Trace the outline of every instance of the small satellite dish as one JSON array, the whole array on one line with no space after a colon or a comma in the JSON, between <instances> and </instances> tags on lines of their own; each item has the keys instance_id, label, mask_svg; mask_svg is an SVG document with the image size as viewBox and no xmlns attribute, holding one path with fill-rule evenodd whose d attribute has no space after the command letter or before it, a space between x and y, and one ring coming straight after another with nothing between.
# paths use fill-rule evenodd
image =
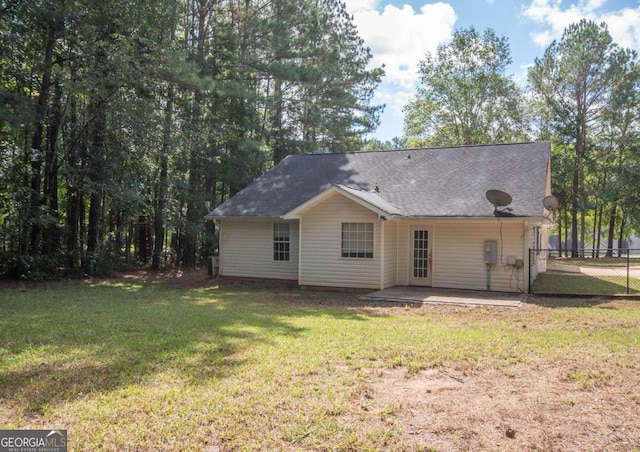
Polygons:
<instances>
[{"instance_id":1,"label":"small satellite dish","mask_svg":"<svg viewBox=\"0 0 640 452\"><path fill-rule=\"evenodd\" d=\"M486 193L486 197L489 201L495 208L500 207L508 206L512 201L512 197L508 193L498 190L488 190Z\"/></svg>"},{"instance_id":2,"label":"small satellite dish","mask_svg":"<svg viewBox=\"0 0 640 452\"><path fill-rule=\"evenodd\" d=\"M555 196L551 195L547 196L543 199L543 205L548 211L553 212L557 210L559 206L559 204L558 200Z\"/></svg>"}]
</instances>

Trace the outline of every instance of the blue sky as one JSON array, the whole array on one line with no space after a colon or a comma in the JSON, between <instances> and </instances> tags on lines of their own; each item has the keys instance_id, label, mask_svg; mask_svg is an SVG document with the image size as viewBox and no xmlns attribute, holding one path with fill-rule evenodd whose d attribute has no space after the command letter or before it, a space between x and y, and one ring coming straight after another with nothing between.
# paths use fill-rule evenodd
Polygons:
<instances>
[{"instance_id":1,"label":"blue sky","mask_svg":"<svg viewBox=\"0 0 640 452\"><path fill-rule=\"evenodd\" d=\"M449 42L454 31L472 26L481 32L487 28L492 28L500 35L509 39L513 62L509 69L509 75L518 83L525 85L527 69L554 39L559 39L567 26L584 18L606 23L613 38L621 46L634 49L640 53L640 0L451 0L439 1L411 0L345 0L348 10L353 16L361 36L373 54L372 66L385 65L386 75L382 83L378 88L374 102L387 104L381 119L381 124L374 136L384 141L403 135L403 117L402 108L415 92L417 80L417 65L427 52L435 52L438 45Z\"/></svg>"}]
</instances>

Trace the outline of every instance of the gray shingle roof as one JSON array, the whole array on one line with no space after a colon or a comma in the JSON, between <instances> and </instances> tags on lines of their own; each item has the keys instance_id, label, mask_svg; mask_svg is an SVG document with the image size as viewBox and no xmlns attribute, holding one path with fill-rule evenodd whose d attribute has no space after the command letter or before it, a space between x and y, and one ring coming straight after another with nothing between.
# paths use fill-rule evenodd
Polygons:
<instances>
[{"instance_id":1,"label":"gray shingle roof","mask_svg":"<svg viewBox=\"0 0 640 452\"><path fill-rule=\"evenodd\" d=\"M375 187L373 192L371 191L353 188L344 185L336 184L335 186L356 197L376 208L381 210L390 215L404 216L404 213L395 206L389 203L376 192Z\"/></svg>"},{"instance_id":2,"label":"gray shingle roof","mask_svg":"<svg viewBox=\"0 0 640 452\"><path fill-rule=\"evenodd\" d=\"M542 201L546 194L547 171L550 157L550 144L546 142L528 143L385 151L299 155L288 156L271 170L211 212L208 217L241 217L278 218L334 185L351 190L362 199L379 207L384 206L383 210L395 209L394 213L410 217L489 217L494 215L494 208L484 196L489 189L506 191L512 196L511 213L517 216L542 216Z\"/></svg>"}]
</instances>

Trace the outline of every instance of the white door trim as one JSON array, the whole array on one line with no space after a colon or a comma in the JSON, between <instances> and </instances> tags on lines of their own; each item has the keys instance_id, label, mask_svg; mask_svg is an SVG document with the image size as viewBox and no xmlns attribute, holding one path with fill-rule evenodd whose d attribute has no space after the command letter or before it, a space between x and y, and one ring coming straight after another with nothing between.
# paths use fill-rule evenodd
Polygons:
<instances>
[{"instance_id":1,"label":"white door trim","mask_svg":"<svg viewBox=\"0 0 640 452\"><path fill-rule=\"evenodd\" d=\"M433 250L433 226L411 225L409 229L409 263L408 267L409 275L409 285L426 286L431 286L432 282L433 264L432 260Z\"/></svg>"}]
</instances>

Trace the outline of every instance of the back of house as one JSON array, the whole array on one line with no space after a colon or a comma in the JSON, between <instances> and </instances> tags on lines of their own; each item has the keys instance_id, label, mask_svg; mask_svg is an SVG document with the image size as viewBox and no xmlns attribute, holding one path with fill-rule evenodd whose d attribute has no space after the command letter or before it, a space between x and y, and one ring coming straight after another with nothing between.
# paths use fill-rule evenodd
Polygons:
<instances>
[{"instance_id":1,"label":"back of house","mask_svg":"<svg viewBox=\"0 0 640 452\"><path fill-rule=\"evenodd\" d=\"M526 290L529 278L529 248L546 246L549 213L543 207L542 200L550 194L550 144L546 142L289 156L207 216L219 225L219 274L225 276L293 280L302 286L321 286L380 289L398 285L407 285L514 292Z\"/></svg>"}]
</instances>

